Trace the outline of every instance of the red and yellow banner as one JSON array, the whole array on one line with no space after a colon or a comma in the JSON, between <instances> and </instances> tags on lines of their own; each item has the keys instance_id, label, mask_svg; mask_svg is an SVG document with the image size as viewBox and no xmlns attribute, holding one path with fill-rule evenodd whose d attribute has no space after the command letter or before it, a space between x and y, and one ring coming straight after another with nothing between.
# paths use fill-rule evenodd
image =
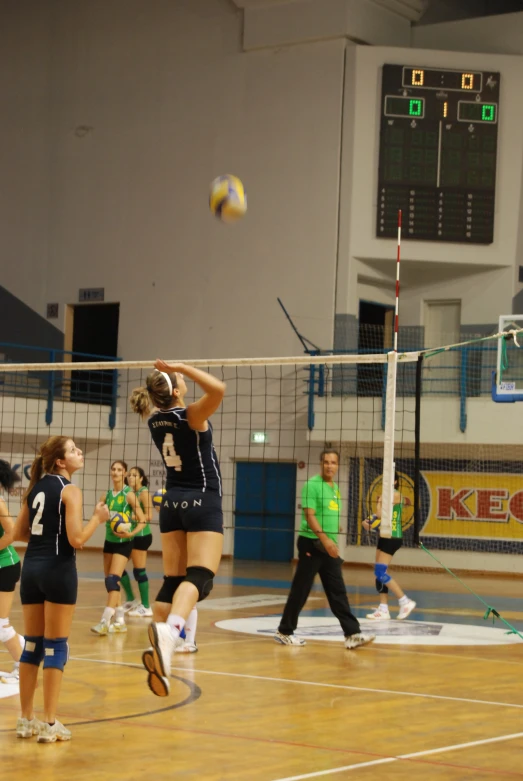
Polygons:
<instances>
[{"instance_id":1,"label":"red and yellow banner","mask_svg":"<svg viewBox=\"0 0 523 781\"><path fill-rule=\"evenodd\" d=\"M441 536L457 538L479 538L505 540L523 540L523 478L522 474L449 472L443 471L421 471L429 494L429 509L421 533L425 536Z\"/></svg>"}]
</instances>

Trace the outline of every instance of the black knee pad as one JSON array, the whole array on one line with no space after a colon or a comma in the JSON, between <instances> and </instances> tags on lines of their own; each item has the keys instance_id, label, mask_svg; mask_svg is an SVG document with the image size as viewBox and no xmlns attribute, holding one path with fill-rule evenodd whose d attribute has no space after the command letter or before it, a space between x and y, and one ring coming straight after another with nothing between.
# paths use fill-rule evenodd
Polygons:
<instances>
[{"instance_id":1,"label":"black knee pad","mask_svg":"<svg viewBox=\"0 0 523 781\"><path fill-rule=\"evenodd\" d=\"M181 583L185 580L185 576L164 576L163 583L156 597L156 601L171 604L175 592Z\"/></svg>"},{"instance_id":2,"label":"black knee pad","mask_svg":"<svg viewBox=\"0 0 523 781\"><path fill-rule=\"evenodd\" d=\"M386 585L382 583L376 578L375 585L376 585L376 589L379 594L388 594L389 590L387 586Z\"/></svg>"},{"instance_id":3,"label":"black knee pad","mask_svg":"<svg viewBox=\"0 0 523 781\"><path fill-rule=\"evenodd\" d=\"M210 570L204 567L197 566L187 567L187 574L185 578L186 581L191 583L198 589L198 602L203 600L212 592L214 573Z\"/></svg>"},{"instance_id":4,"label":"black knee pad","mask_svg":"<svg viewBox=\"0 0 523 781\"><path fill-rule=\"evenodd\" d=\"M148 577L145 568L133 568L133 575L137 583L141 583L148 582Z\"/></svg>"},{"instance_id":5,"label":"black knee pad","mask_svg":"<svg viewBox=\"0 0 523 781\"><path fill-rule=\"evenodd\" d=\"M120 576L113 574L109 574L105 579L105 583L106 589L108 593L112 591L120 591Z\"/></svg>"}]
</instances>

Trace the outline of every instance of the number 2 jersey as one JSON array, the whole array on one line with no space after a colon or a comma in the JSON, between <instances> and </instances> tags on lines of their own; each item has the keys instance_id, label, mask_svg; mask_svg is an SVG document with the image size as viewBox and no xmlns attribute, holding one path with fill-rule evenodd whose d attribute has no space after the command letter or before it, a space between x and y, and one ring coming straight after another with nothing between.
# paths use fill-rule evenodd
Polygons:
<instances>
[{"instance_id":1,"label":"number 2 jersey","mask_svg":"<svg viewBox=\"0 0 523 781\"><path fill-rule=\"evenodd\" d=\"M70 558L75 556L75 550L68 541L65 520L65 506L62 500L62 493L64 489L71 482L61 476L53 474L46 474L34 486L27 498L29 513L29 519L30 537L26 551L25 558L52 558L57 557Z\"/></svg>"},{"instance_id":2,"label":"number 2 jersey","mask_svg":"<svg viewBox=\"0 0 523 781\"><path fill-rule=\"evenodd\" d=\"M154 442L161 455L167 471L166 489L179 488L191 490L212 491L222 495L222 486L220 469L212 438L212 425L208 421L208 430L199 432L191 429L187 421L187 410L181 406L168 410L158 411L149 418L148 424Z\"/></svg>"}]
</instances>

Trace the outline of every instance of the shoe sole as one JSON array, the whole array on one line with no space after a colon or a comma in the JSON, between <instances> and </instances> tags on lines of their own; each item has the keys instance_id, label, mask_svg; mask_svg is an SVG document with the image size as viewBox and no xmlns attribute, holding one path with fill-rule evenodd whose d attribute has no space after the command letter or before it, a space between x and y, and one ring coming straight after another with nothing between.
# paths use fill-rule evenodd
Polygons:
<instances>
[{"instance_id":1,"label":"shoe sole","mask_svg":"<svg viewBox=\"0 0 523 781\"><path fill-rule=\"evenodd\" d=\"M109 632L101 632L94 630L96 629L91 628L90 632L100 637L103 636L107 636Z\"/></svg>"},{"instance_id":2,"label":"shoe sole","mask_svg":"<svg viewBox=\"0 0 523 781\"><path fill-rule=\"evenodd\" d=\"M366 615L366 619L368 620L379 621L390 621L391 619L390 615L386 617L376 617L372 615Z\"/></svg>"},{"instance_id":3,"label":"shoe sole","mask_svg":"<svg viewBox=\"0 0 523 781\"><path fill-rule=\"evenodd\" d=\"M164 677L159 675L154 671L148 673L147 683L149 688L155 696L164 697L168 696L169 692L169 684L168 680Z\"/></svg>"},{"instance_id":4,"label":"shoe sole","mask_svg":"<svg viewBox=\"0 0 523 781\"><path fill-rule=\"evenodd\" d=\"M356 649L372 643L374 642L376 638L374 636L373 638L360 642L356 645L352 646L346 646L344 647L348 650L356 650Z\"/></svg>"},{"instance_id":5,"label":"shoe sole","mask_svg":"<svg viewBox=\"0 0 523 781\"><path fill-rule=\"evenodd\" d=\"M198 652L198 647L193 648L195 649L188 650L183 647L182 647L175 649L175 653L180 654L193 654L197 652Z\"/></svg>"},{"instance_id":6,"label":"shoe sole","mask_svg":"<svg viewBox=\"0 0 523 781\"><path fill-rule=\"evenodd\" d=\"M154 622L148 626L148 635L152 648L153 669L149 672L154 672L157 677L165 679L167 678L167 672L164 667L162 659L158 649L159 643L158 631Z\"/></svg>"},{"instance_id":7,"label":"shoe sole","mask_svg":"<svg viewBox=\"0 0 523 781\"><path fill-rule=\"evenodd\" d=\"M145 650L142 655L142 662L147 672L151 673L155 672L152 650Z\"/></svg>"}]
</instances>

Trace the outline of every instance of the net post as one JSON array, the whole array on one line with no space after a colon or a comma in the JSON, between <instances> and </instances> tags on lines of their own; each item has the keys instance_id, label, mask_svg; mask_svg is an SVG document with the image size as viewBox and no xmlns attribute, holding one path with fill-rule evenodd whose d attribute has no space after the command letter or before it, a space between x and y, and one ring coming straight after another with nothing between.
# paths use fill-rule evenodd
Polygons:
<instances>
[{"instance_id":1,"label":"net post","mask_svg":"<svg viewBox=\"0 0 523 781\"><path fill-rule=\"evenodd\" d=\"M390 538L392 533L392 523L394 480L394 456L395 434L396 396L398 354L395 350L388 353L387 376L386 411L384 439L383 464L381 525L380 534L385 538Z\"/></svg>"},{"instance_id":2,"label":"net post","mask_svg":"<svg viewBox=\"0 0 523 781\"><path fill-rule=\"evenodd\" d=\"M422 378L423 354L419 354L416 368L415 399L415 439L414 462L414 527L413 542L418 547L420 540L421 511L420 494L420 473L421 465L420 461L421 439L421 400Z\"/></svg>"},{"instance_id":3,"label":"net post","mask_svg":"<svg viewBox=\"0 0 523 781\"><path fill-rule=\"evenodd\" d=\"M460 385L460 430L463 434L466 430L467 424L467 413L466 409L467 405L467 380L468 358L468 348L464 346L461 356Z\"/></svg>"}]
</instances>

